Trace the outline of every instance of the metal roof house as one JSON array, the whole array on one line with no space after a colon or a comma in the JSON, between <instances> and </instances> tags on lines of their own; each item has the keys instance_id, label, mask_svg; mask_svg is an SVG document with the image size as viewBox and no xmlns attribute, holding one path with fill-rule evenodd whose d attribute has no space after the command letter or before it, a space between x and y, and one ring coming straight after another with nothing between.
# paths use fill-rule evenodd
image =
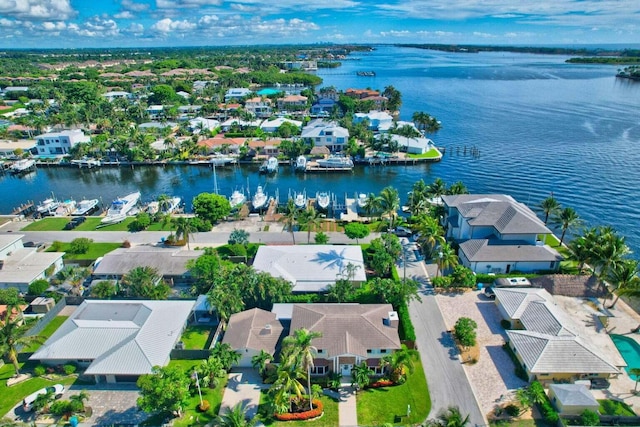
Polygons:
<instances>
[{"instance_id":1,"label":"metal roof house","mask_svg":"<svg viewBox=\"0 0 640 427\"><path fill-rule=\"evenodd\" d=\"M571 318L568 314L555 305L553 298L545 289L525 288L494 288L496 304L503 318L510 321L513 329L507 331L508 343L530 378L544 383L548 382L571 381L580 379L607 378L612 375L617 375L626 364L607 334L586 334Z\"/></svg>"},{"instance_id":2,"label":"metal roof house","mask_svg":"<svg viewBox=\"0 0 640 427\"><path fill-rule=\"evenodd\" d=\"M293 292L322 292L342 277L348 264L356 266L355 275L353 281L356 286L366 281L363 256L361 248L355 245L298 245L294 246L260 246L254 260L253 267L258 271L266 272L275 277L281 277L293 283Z\"/></svg>"},{"instance_id":3,"label":"metal roof house","mask_svg":"<svg viewBox=\"0 0 640 427\"><path fill-rule=\"evenodd\" d=\"M507 195L493 194L446 195L441 197L445 210L444 224L447 230L447 237L459 243L459 256L462 264L478 273L508 273L512 271L530 272L558 270L562 256L554 249L542 243L539 237L552 233L530 208Z\"/></svg>"},{"instance_id":4,"label":"metal roof house","mask_svg":"<svg viewBox=\"0 0 640 427\"><path fill-rule=\"evenodd\" d=\"M85 300L56 331L29 359L49 364L75 363L86 368L85 375L93 375L97 383L134 382L141 375L151 373L152 366L165 366L169 361L171 351L179 340L196 301L175 301L121 300L117 301L95 300Z\"/></svg>"},{"instance_id":5,"label":"metal roof house","mask_svg":"<svg viewBox=\"0 0 640 427\"><path fill-rule=\"evenodd\" d=\"M45 279L49 276L55 274L63 268L63 260L64 252L38 252L37 248L24 248L22 240L25 235L0 234L0 289L15 287L21 292L27 292L29 284L39 279Z\"/></svg>"}]
</instances>

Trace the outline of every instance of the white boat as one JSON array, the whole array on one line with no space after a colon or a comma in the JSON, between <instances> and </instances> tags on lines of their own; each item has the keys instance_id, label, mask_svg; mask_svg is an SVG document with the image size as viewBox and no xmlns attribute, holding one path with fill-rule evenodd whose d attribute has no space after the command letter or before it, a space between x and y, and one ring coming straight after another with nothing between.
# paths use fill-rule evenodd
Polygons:
<instances>
[{"instance_id":1,"label":"white boat","mask_svg":"<svg viewBox=\"0 0 640 427\"><path fill-rule=\"evenodd\" d=\"M80 168L89 168L97 167L101 166L101 162L100 160L84 157L81 159L75 159L71 161L71 164L78 166Z\"/></svg>"},{"instance_id":2,"label":"white boat","mask_svg":"<svg viewBox=\"0 0 640 427\"><path fill-rule=\"evenodd\" d=\"M330 199L330 194L327 192L318 192L316 195L316 202L318 206L318 208L325 210L327 209L330 203L331 197Z\"/></svg>"},{"instance_id":3,"label":"white boat","mask_svg":"<svg viewBox=\"0 0 640 427\"><path fill-rule=\"evenodd\" d=\"M152 201L147 205L146 212L150 215L154 215L159 212L160 206L159 202L157 201Z\"/></svg>"},{"instance_id":4,"label":"white boat","mask_svg":"<svg viewBox=\"0 0 640 427\"><path fill-rule=\"evenodd\" d=\"M159 206L160 210L163 214L170 214L174 212L179 206L181 202L181 198L176 196L177 197L172 197L168 199L165 203L162 204L162 206Z\"/></svg>"},{"instance_id":5,"label":"white boat","mask_svg":"<svg viewBox=\"0 0 640 427\"><path fill-rule=\"evenodd\" d=\"M223 166L231 164L235 164L237 161L237 159L233 157L221 155L216 155L212 157L211 157L209 161L210 164L216 166Z\"/></svg>"},{"instance_id":6,"label":"white boat","mask_svg":"<svg viewBox=\"0 0 640 427\"><path fill-rule=\"evenodd\" d=\"M58 207L55 211L54 216L59 216L57 217L65 216L69 216L74 212L76 211L76 205L77 205L76 201L72 199L68 199L60 203Z\"/></svg>"},{"instance_id":7,"label":"white boat","mask_svg":"<svg viewBox=\"0 0 640 427\"><path fill-rule=\"evenodd\" d=\"M52 198L48 198L41 202L36 208L36 210L39 216L49 216L53 215L60 204L58 201Z\"/></svg>"},{"instance_id":8,"label":"white boat","mask_svg":"<svg viewBox=\"0 0 640 427\"><path fill-rule=\"evenodd\" d=\"M262 186L258 186L256 192L253 197L252 200L252 206L254 210L259 210L263 208L264 208L267 203L268 198L266 193L264 193L263 188Z\"/></svg>"},{"instance_id":9,"label":"white boat","mask_svg":"<svg viewBox=\"0 0 640 427\"><path fill-rule=\"evenodd\" d=\"M279 166L279 165L278 161L276 157L270 157L267 161L267 173L274 173L278 172Z\"/></svg>"},{"instance_id":10,"label":"white boat","mask_svg":"<svg viewBox=\"0 0 640 427\"><path fill-rule=\"evenodd\" d=\"M76 210L71 214L74 216L80 216L89 215L93 213L99 209L99 199L82 199L77 205Z\"/></svg>"},{"instance_id":11,"label":"white boat","mask_svg":"<svg viewBox=\"0 0 640 427\"><path fill-rule=\"evenodd\" d=\"M243 191L234 190L232 194L229 199L231 207L235 208L245 203L246 201L246 197Z\"/></svg>"},{"instance_id":12,"label":"white boat","mask_svg":"<svg viewBox=\"0 0 640 427\"><path fill-rule=\"evenodd\" d=\"M362 209L366 206L368 199L368 195L364 193L360 193L359 195L358 193L357 204L358 209Z\"/></svg>"},{"instance_id":13,"label":"white boat","mask_svg":"<svg viewBox=\"0 0 640 427\"><path fill-rule=\"evenodd\" d=\"M306 171L307 159L305 156L301 155L297 157L296 162L295 169L299 171Z\"/></svg>"},{"instance_id":14,"label":"white boat","mask_svg":"<svg viewBox=\"0 0 640 427\"><path fill-rule=\"evenodd\" d=\"M19 174L27 172L35 169L35 160L31 159L24 159L17 161L12 165L10 169L12 174Z\"/></svg>"},{"instance_id":15,"label":"white boat","mask_svg":"<svg viewBox=\"0 0 640 427\"><path fill-rule=\"evenodd\" d=\"M324 168L331 168L350 169L354 167L353 161L348 157L337 155L331 155L325 159L319 159L317 162L318 166Z\"/></svg>"},{"instance_id":16,"label":"white boat","mask_svg":"<svg viewBox=\"0 0 640 427\"><path fill-rule=\"evenodd\" d=\"M306 194L303 192L299 192L294 194L294 198L293 198L295 206L300 209L302 209L306 207L307 199Z\"/></svg>"},{"instance_id":17,"label":"white boat","mask_svg":"<svg viewBox=\"0 0 640 427\"><path fill-rule=\"evenodd\" d=\"M131 212L140 199L141 193L139 192L134 192L124 197L115 199L112 203L105 217L101 221L102 224L113 224L121 222L126 218L127 214Z\"/></svg>"}]
</instances>

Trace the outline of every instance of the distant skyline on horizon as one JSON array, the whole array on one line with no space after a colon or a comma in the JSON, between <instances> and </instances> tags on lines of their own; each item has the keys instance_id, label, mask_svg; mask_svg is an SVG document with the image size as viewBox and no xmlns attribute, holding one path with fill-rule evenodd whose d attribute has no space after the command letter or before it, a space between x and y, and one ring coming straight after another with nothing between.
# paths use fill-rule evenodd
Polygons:
<instances>
[{"instance_id":1,"label":"distant skyline on horizon","mask_svg":"<svg viewBox=\"0 0 640 427\"><path fill-rule=\"evenodd\" d=\"M482 4L472 0L381 0L377 2L366 0L335 0L317 3L302 0L159 0L0 0L0 48L123 48L301 44L334 43L383 44L414 43L536 46L623 45L640 45L640 3L636 0L539 0L535 2L515 2L511 0L492 0Z\"/></svg>"}]
</instances>

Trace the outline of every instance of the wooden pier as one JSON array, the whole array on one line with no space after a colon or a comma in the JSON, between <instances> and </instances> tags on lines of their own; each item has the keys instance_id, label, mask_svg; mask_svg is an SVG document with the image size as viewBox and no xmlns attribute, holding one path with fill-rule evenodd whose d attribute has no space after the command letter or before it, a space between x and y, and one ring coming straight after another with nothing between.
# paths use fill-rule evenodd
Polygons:
<instances>
[{"instance_id":1,"label":"wooden pier","mask_svg":"<svg viewBox=\"0 0 640 427\"><path fill-rule=\"evenodd\" d=\"M34 201L27 201L27 202L17 207L12 210L11 215L24 215L26 216L31 214L35 212L35 208L36 208Z\"/></svg>"}]
</instances>

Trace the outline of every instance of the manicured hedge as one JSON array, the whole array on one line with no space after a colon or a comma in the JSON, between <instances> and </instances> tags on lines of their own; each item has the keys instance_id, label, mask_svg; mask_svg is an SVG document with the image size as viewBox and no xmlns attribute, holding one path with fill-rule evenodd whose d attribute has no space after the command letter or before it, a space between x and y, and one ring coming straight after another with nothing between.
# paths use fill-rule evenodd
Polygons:
<instances>
[{"instance_id":1,"label":"manicured hedge","mask_svg":"<svg viewBox=\"0 0 640 427\"><path fill-rule=\"evenodd\" d=\"M403 303L397 307L398 314L400 323L399 334L401 340L415 341L416 339L415 331L410 318L408 309L407 305Z\"/></svg>"},{"instance_id":2,"label":"manicured hedge","mask_svg":"<svg viewBox=\"0 0 640 427\"><path fill-rule=\"evenodd\" d=\"M281 421L300 421L307 420L319 417L323 414L323 405L321 401L317 399L314 399L313 402L314 409L309 411L293 413L274 414L275 418Z\"/></svg>"}]
</instances>

